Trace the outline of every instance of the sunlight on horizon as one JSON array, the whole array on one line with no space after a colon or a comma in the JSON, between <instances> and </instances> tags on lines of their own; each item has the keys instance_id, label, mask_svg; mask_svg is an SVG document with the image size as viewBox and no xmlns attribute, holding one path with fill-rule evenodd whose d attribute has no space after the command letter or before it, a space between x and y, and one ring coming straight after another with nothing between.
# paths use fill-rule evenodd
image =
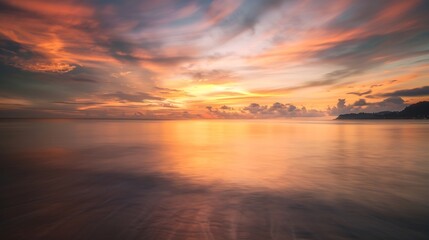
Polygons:
<instances>
[{"instance_id":1,"label":"sunlight on horizon","mask_svg":"<svg viewBox=\"0 0 429 240\"><path fill-rule=\"evenodd\" d=\"M125 118L148 119L274 118L335 116L344 113L399 111L411 104L426 100L429 95L428 29L427 2L422 0L403 1L399 0L375 2L330 0L314 1L253 0L115 1L97 1L3 0L0 20L4 23L0 28L0 66L2 70L0 118ZM256 103L261 109L252 108Z\"/></svg>"}]
</instances>

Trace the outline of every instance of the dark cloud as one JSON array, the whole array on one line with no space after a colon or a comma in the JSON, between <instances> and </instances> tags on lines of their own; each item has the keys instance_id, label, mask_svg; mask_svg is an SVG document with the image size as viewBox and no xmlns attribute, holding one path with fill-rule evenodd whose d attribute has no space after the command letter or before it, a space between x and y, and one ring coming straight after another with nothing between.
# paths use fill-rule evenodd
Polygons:
<instances>
[{"instance_id":1,"label":"dark cloud","mask_svg":"<svg viewBox=\"0 0 429 240\"><path fill-rule=\"evenodd\" d=\"M31 12L20 8L19 8L8 3L3 1L0 1L0 14L3 14L13 16L27 16L31 14L36 15Z\"/></svg>"},{"instance_id":2,"label":"dark cloud","mask_svg":"<svg viewBox=\"0 0 429 240\"><path fill-rule=\"evenodd\" d=\"M58 104L75 105L96 105L103 104L103 102L98 102L88 101L84 102L70 101L57 101L52 103Z\"/></svg>"},{"instance_id":3,"label":"dark cloud","mask_svg":"<svg viewBox=\"0 0 429 240\"><path fill-rule=\"evenodd\" d=\"M357 28L366 25L370 25L370 30L379 31L385 30L386 27L381 24L377 24L381 15L392 6L401 7L402 14L399 15L395 18L390 19L389 24L396 25L404 22L410 19L419 19L422 21L414 22L414 28L423 28L427 26L427 21L429 18L426 13L429 9L429 5L427 1L420 1L415 4L414 3L412 8L408 9L400 5L404 1L398 0L379 0L377 1L353 1L344 11L329 22L328 27L340 31L346 31L350 29Z\"/></svg>"},{"instance_id":4,"label":"dark cloud","mask_svg":"<svg viewBox=\"0 0 429 240\"><path fill-rule=\"evenodd\" d=\"M215 69L211 70L190 70L184 73L189 76L196 82L213 83L220 83L224 82L231 81L231 79L235 77L234 74L230 71L218 69Z\"/></svg>"},{"instance_id":5,"label":"dark cloud","mask_svg":"<svg viewBox=\"0 0 429 240\"><path fill-rule=\"evenodd\" d=\"M136 112L135 114L134 112L134 116L139 117L143 117L144 115L144 114L140 112Z\"/></svg>"},{"instance_id":6,"label":"dark cloud","mask_svg":"<svg viewBox=\"0 0 429 240\"><path fill-rule=\"evenodd\" d=\"M60 62L51 60L46 54L39 52L35 50L30 47L12 40L0 35L0 61L1 61L8 65L25 71L34 72L41 72L64 73L69 72L76 68L76 66L69 64L65 62Z\"/></svg>"},{"instance_id":7,"label":"dark cloud","mask_svg":"<svg viewBox=\"0 0 429 240\"><path fill-rule=\"evenodd\" d=\"M268 110L272 112L277 112L281 113L292 112L296 110L297 108L297 107L291 104L284 104L277 102L273 104Z\"/></svg>"},{"instance_id":8,"label":"dark cloud","mask_svg":"<svg viewBox=\"0 0 429 240\"><path fill-rule=\"evenodd\" d=\"M311 109L309 110L305 107L299 108L292 104L285 104L277 102L269 106L265 105L261 105L257 103L252 103L246 107L242 108L242 112L250 114L252 118L267 118L288 117L318 117L326 115L321 111Z\"/></svg>"},{"instance_id":9,"label":"dark cloud","mask_svg":"<svg viewBox=\"0 0 429 240\"><path fill-rule=\"evenodd\" d=\"M97 83L97 81L93 79L89 78L81 77L73 77L69 78L70 80L78 82L91 83Z\"/></svg>"},{"instance_id":10,"label":"dark cloud","mask_svg":"<svg viewBox=\"0 0 429 240\"><path fill-rule=\"evenodd\" d=\"M422 86L424 87L410 89L398 90L393 92L380 94L380 96L389 97L410 97L425 96L429 96L429 86Z\"/></svg>"},{"instance_id":11,"label":"dark cloud","mask_svg":"<svg viewBox=\"0 0 429 240\"><path fill-rule=\"evenodd\" d=\"M353 106L366 106L367 104L366 100L364 99L360 99L354 103Z\"/></svg>"},{"instance_id":12,"label":"dark cloud","mask_svg":"<svg viewBox=\"0 0 429 240\"><path fill-rule=\"evenodd\" d=\"M119 91L112 93L108 93L101 95L101 97L106 98L112 98L122 102L142 102L145 100L164 100L164 98L159 97L146 93L142 92L138 92L134 94L126 93Z\"/></svg>"},{"instance_id":13,"label":"dark cloud","mask_svg":"<svg viewBox=\"0 0 429 240\"><path fill-rule=\"evenodd\" d=\"M206 108L209 112L224 111L230 111L234 110L234 108L229 106L223 105L217 108L212 106L206 106Z\"/></svg>"},{"instance_id":14,"label":"dark cloud","mask_svg":"<svg viewBox=\"0 0 429 240\"><path fill-rule=\"evenodd\" d=\"M361 92L349 92L346 94L350 94L360 96L366 95L371 93L373 91L371 90L367 90L369 91Z\"/></svg>"},{"instance_id":15,"label":"dark cloud","mask_svg":"<svg viewBox=\"0 0 429 240\"><path fill-rule=\"evenodd\" d=\"M370 88L379 87L384 85L382 84L374 84L370 86Z\"/></svg>"},{"instance_id":16,"label":"dark cloud","mask_svg":"<svg viewBox=\"0 0 429 240\"><path fill-rule=\"evenodd\" d=\"M233 108L225 105L224 105L219 108L222 110L233 110Z\"/></svg>"},{"instance_id":17,"label":"dark cloud","mask_svg":"<svg viewBox=\"0 0 429 240\"><path fill-rule=\"evenodd\" d=\"M392 84L398 81L399 80L389 80L391 81L381 83L379 84L374 84L370 86L371 90L373 88L380 87L386 85Z\"/></svg>"},{"instance_id":18,"label":"dark cloud","mask_svg":"<svg viewBox=\"0 0 429 240\"><path fill-rule=\"evenodd\" d=\"M257 103L252 103L246 107L243 108L243 111L246 111L252 114L261 114L267 111L268 107L267 106L263 106Z\"/></svg>"},{"instance_id":19,"label":"dark cloud","mask_svg":"<svg viewBox=\"0 0 429 240\"><path fill-rule=\"evenodd\" d=\"M91 95L97 90L98 85L93 82L83 81L75 81L74 78L79 78L80 75L74 75L73 72L60 74L55 73L37 72L31 72L18 68L13 68L0 62L0 71L2 76L0 78L0 96L11 98L19 98L28 100L37 104L49 104L55 101L65 101L69 99L73 99L77 96Z\"/></svg>"},{"instance_id":20,"label":"dark cloud","mask_svg":"<svg viewBox=\"0 0 429 240\"><path fill-rule=\"evenodd\" d=\"M380 103L378 104L384 105L395 104L399 105L403 105L405 102L401 97L390 97L385 99Z\"/></svg>"},{"instance_id":21,"label":"dark cloud","mask_svg":"<svg viewBox=\"0 0 429 240\"><path fill-rule=\"evenodd\" d=\"M335 83L347 77L356 75L377 67L385 63L402 59L428 54L429 51L426 47L429 40L429 31L413 31L409 30L407 31L395 32L383 35L371 35L366 37L343 41L333 44L322 50L315 52L314 55L322 61L332 63L344 68L333 72L325 76L327 83Z\"/></svg>"},{"instance_id":22,"label":"dark cloud","mask_svg":"<svg viewBox=\"0 0 429 240\"><path fill-rule=\"evenodd\" d=\"M243 109L244 112L248 112L258 118L266 118L287 117L320 117L325 115L324 112L312 109L309 110L305 107L298 108L295 105L286 103L286 104L277 102L269 106L264 105L260 105L256 103L253 103Z\"/></svg>"},{"instance_id":23,"label":"dark cloud","mask_svg":"<svg viewBox=\"0 0 429 240\"><path fill-rule=\"evenodd\" d=\"M266 118L299 117L320 117L325 115L325 112L312 109L308 109L304 107L299 108L292 104L285 104L277 102L269 106L256 103L252 103L245 107L240 108L236 109L235 108L224 105L220 107L207 106L206 108L211 115L217 118L233 118L237 119L244 118Z\"/></svg>"},{"instance_id":24,"label":"dark cloud","mask_svg":"<svg viewBox=\"0 0 429 240\"><path fill-rule=\"evenodd\" d=\"M264 1L243 1L240 7L232 14L223 21L220 26L224 29L224 34L220 40L224 42L229 40L233 38L246 31L251 30L253 31L260 18L269 12L279 7L285 3L289 0L266 0Z\"/></svg>"},{"instance_id":25,"label":"dark cloud","mask_svg":"<svg viewBox=\"0 0 429 240\"><path fill-rule=\"evenodd\" d=\"M370 113L374 112L391 111L399 111L405 108L407 105L403 99L399 97L391 97L383 100L379 102L375 102L369 103L364 99L360 99L352 104L346 104L346 99L338 99L337 105L333 107L328 108L327 112L331 115L337 115L351 113L356 113L365 112Z\"/></svg>"},{"instance_id":26,"label":"dark cloud","mask_svg":"<svg viewBox=\"0 0 429 240\"><path fill-rule=\"evenodd\" d=\"M249 117L242 113L244 112L236 111L234 111L234 108L229 106L223 105L219 107L207 106L206 107L206 108L211 116L216 118L227 119L242 119L247 118Z\"/></svg>"},{"instance_id":27,"label":"dark cloud","mask_svg":"<svg viewBox=\"0 0 429 240\"><path fill-rule=\"evenodd\" d=\"M356 28L361 26L366 23L372 20L378 16L382 10L386 9L386 5L390 5L389 0L381 0L377 1L373 1L369 2L361 1L355 1L347 7L348 8L336 17L329 23L329 28L336 29L340 31L345 31L352 28Z\"/></svg>"},{"instance_id":28,"label":"dark cloud","mask_svg":"<svg viewBox=\"0 0 429 240\"><path fill-rule=\"evenodd\" d=\"M97 31L101 31L104 35L102 39L98 39L98 37L94 36L95 40L99 46L106 48L109 54L114 58L122 62L129 64L148 63L152 63L165 66L169 66L176 65L180 63L195 60L195 56L189 55L173 55L161 54L162 51L160 49L162 45L161 40L157 41L151 41L144 39L132 39L116 36L120 33L111 32L105 29L101 29ZM150 56L143 56L139 54L142 50L150 53Z\"/></svg>"},{"instance_id":29,"label":"dark cloud","mask_svg":"<svg viewBox=\"0 0 429 240\"><path fill-rule=\"evenodd\" d=\"M116 40L114 36L109 36L109 37L105 43L101 44L105 46L109 51L110 55L118 60L130 63L137 62L141 61L139 57L134 55L137 50L139 47L131 41L129 40L121 39L117 39Z\"/></svg>"},{"instance_id":30,"label":"dark cloud","mask_svg":"<svg viewBox=\"0 0 429 240\"><path fill-rule=\"evenodd\" d=\"M160 87L154 87L153 89L159 94L166 98L169 97L169 98L182 97L192 97L192 95L191 95L185 91L177 89L166 88Z\"/></svg>"},{"instance_id":31,"label":"dark cloud","mask_svg":"<svg viewBox=\"0 0 429 240\"><path fill-rule=\"evenodd\" d=\"M179 92L182 90L168 88L158 87L154 87L154 89L159 91L163 93L170 93L175 92Z\"/></svg>"},{"instance_id":32,"label":"dark cloud","mask_svg":"<svg viewBox=\"0 0 429 240\"><path fill-rule=\"evenodd\" d=\"M346 73L338 77L343 78L363 73L370 69L376 68L384 64L407 58L425 55L429 53L427 46L429 39L429 15L426 14L429 9L429 5L427 1L421 1L416 4L410 3L408 8L402 1L381 0L372 2L364 1L354 1L349 4L346 10L333 19L325 28L334 33L342 33L365 26L363 34L335 42L327 44L326 48L317 51L312 55L322 61L331 63L341 67ZM383 19L381 16L392 14L396 11L395 17ZM402 24L405 22L410 23L405 27L394 27ZM396 13L400 10L401 14Z\"/></svg>"}]
</instances>

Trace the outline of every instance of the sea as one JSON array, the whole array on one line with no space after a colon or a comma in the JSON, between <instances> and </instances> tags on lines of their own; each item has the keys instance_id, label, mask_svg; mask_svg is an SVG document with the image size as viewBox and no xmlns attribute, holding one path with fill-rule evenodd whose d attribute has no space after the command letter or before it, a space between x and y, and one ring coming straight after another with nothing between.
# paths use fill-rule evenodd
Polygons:
<instances>
[{"instance_id":1,"label":"sea","mask_svg":"<svg viewBox=\"0 0 429 240\"><path fill-rule=\"evenodd\" d=\"M197 240L238 239L272 240L283 239L429 239L429 120L316 120L310 119L241 120L143 120L45 119L0 120L1 207L0 232L1 239L149 239L172 240L193 239Z\"/></svg>"}]
</instances>

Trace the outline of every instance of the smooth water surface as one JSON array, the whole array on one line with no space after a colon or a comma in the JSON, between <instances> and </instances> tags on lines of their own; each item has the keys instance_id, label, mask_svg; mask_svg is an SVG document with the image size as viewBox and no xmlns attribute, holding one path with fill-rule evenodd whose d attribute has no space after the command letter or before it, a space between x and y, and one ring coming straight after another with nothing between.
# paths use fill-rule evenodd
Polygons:
<instances>
[{"instance_id":1,"label":"smooth water surface","mask_svg":"<svg viewBox=\"0 0 429 240\"><path fill-rule=\"evenodd\" d=\"M7 239L263 239L429 239L429 121L367 121L257 120L156 121L72 120L1 120L0 124L1 190L1 234Z\"/></svg>"}]
</instances>

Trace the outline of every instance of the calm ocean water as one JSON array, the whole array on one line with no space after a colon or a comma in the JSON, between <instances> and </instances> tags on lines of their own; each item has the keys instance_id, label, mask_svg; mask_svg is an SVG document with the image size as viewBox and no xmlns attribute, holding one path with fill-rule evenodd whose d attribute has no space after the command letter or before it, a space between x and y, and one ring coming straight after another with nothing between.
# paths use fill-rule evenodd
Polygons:
<instances>
[{"instance_id":1,"label":"calm ocean water","mask_svg":"<svg viewBox=\"0 0 429 240\"><path fill-rule=\"evenodd\" d=\"M250 239L262 240L271 239L429 239L429 121L347 121L277 120L241 121L235 120L183 121L43 120L1 120L0 124L1 190L1 239Z\"/></svg>"}]
</instances>

